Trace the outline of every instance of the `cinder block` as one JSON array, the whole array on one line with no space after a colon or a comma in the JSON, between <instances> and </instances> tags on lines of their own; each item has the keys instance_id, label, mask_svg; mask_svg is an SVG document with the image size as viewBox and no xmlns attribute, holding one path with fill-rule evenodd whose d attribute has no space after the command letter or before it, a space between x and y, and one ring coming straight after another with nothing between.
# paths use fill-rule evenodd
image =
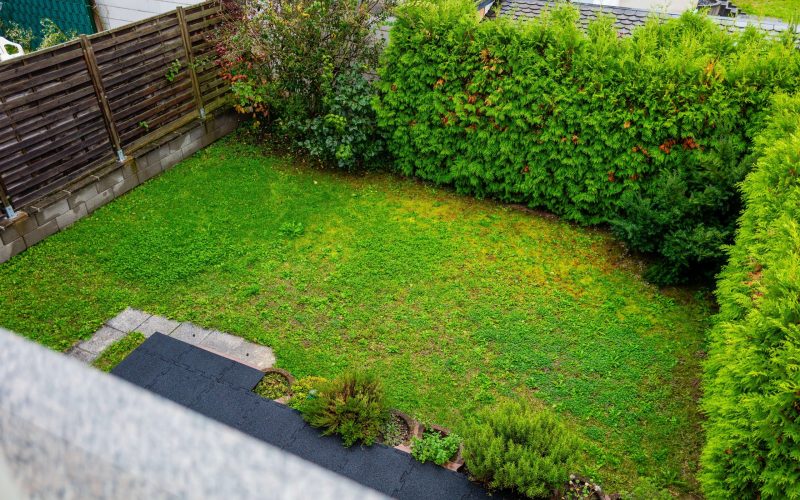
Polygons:
<instances>
[{"instance_id":1,"label":"cinder block","mask_svg":"<svg viewBox=\"0 0 800 500\"><path fill-rule=\"evenodd\" d=\"M138 177L139 183L143 183L148 180L157 175L162 171L160 163L146 168L140 168L138 171Z\"/></svg>"},{"instance_id":2,"label":"cinder block","mask_svg":"<svg viewBox=\"0 0 800 500\"><path fill-rule=\"evenodd\" d=\"M20 238L21 234L17 228L13 225L9 225L4 230L0 231L0 239L3 244L8 244Z\"/></svg>"},{"instance_id":3,"label":"cinder block","mask_svg":"<svg viewBox=\"0 0 800 500\"><path fill-rule=\"evenodd\" d=\"M89 199L97 195L97 187L95 182L84 187L80 189L71 196L67 198L70 208L74 209L78 206L84 203Z\"/></svg>"},{"instance_id":4,"label":"cinder block","mask_svg":"<svg viewBox=\"0 0 800 500\"><path fill-rule=\"evenodd\" d=\"M35 217L28 217L14 223L13 226L18 232L22 236L38 229L39 225Z\"/></svg>"},{"instance_id":5,"label":"cinder block","mask_svg":"<svg viewBox=\"0 0 800 500\"><path fill-rule=\"evenodd\" d=\"M69 211L70 207L67 199L62 199L42 208L35 216L37 223L41 226L61 215Z\"/></svg>"},{"instance_id":6,"label":"cinder block","mask_svg":"<svg viewBox=\"0 0 800 500\"><path fill-rule=\"evenodd\" d=\"M162 160L169 155L172 151L170 147L169 143L163 145L158 148L159 159Z\"/></svg>"},{"instance_id":7,"label":"cinder block","mask_svg":"<svg viewBox=\"0 0 800 500\"><path fill-rule=\"evenodd\" d=\"M27 246L23 238L20 237L14 240L7 244L0 245L0 262L5 262L7 261L27 248Z\"/></svg>"},{"instance_id":8,"label":"cinder block","mask_svg":"<svg viewBox=\"0 0 800 500\"><path fill-rule=\"evenodd\" d=\"M198 125L198 126L194 128L189 132L190 142L194 142L198 141L203 137L205 133L204 129L202 125Z\"/></svg>"},{"instance_id":9,"label":"cinder block","mask_svg":"<svg viewBox=\"0 0 800 500\"><path fill-rule=\"evenodd\" d=\"M99 193L94 197L86 201L85 205L86 207L87 213L91 213L101 206L102 206L113 200L115 196L114 192L113 187Z\"/></svg>"},{"instance_id":10,"label":"cinder block","mask_svg":"<svg viewBox=\"0 0 800 500\"><path fill-rule=\"evenodd\" d=\"M55 219L50 221L25 234L23 237L27 246L31 247L45 238L59 231L59 227Z\"/></svg>"},{"instance_id":11,"label":"cinder block","mask_svg":"<svg viewBox=\"0 0 800 500\"><path fill-rule=\"evenodd\" d=\"M162 162L165 168L169 168L180 162L184 157L182 149L172 153L163 159Z\"/></svg>"},{"instance_id":12,"label":"cinder block","mask_svg":"<svg viewBox=\"0 0 800 500\"><path fill-rule=\"evenodd\" d=\"M114 197L118 197L134 188L135 187L140 184L138 177L127 177L122 181L111 188L113 189Z\"/></svg>"},{"instance_id":13,"label":"cinder block","mask_svg":"<svg viewBox=\"0 0 800 500\"><path fill-rule=\"evenodd\" d=\"M62 230L72 225L79 219L87 215L87 210L86 205L82 203L75 208L57 217L56 221L60 229Z\"/></svg>"},{"instance_id":14,"label":"cinder block","mask_svg":"<svg viewBox=\"0 0 800 500\"><path fill-rule=\"evenodd\" d=\"M121 166L123 176L124 178L135 177L137 176L137 171L133 161L130 161Z\"/></svg>"},{"instance_id":15,"label":"cinder block","mask_svg":"<svg viewBox=\"0 0 800 500\"><path fill-rule=\"evenodd\" d=\"M111 172L104 176L97 182L96 189L97 192L101 192L111 188L120 182L125 178L122 167L121 167Z\"/></svg>"}]
</instances>

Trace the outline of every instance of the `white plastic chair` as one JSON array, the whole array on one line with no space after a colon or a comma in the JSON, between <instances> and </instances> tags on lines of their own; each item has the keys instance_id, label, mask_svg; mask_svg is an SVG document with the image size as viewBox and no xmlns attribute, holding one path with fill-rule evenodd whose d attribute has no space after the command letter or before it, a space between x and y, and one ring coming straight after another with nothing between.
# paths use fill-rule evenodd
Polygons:
<instances>
[{"instance_id":1,"label":"white plastic chair","mask_svg":"<svg viewBox=\"0 0 800 500\"><path fill-rule=\"evenodd\" d=\"M5 61L25 54L21 45L13 42L3 37L0 37L0 61ZM10 53L8 49L10 47L11 47L17 50L13 53Z\"/></svg>"}]
</instances>

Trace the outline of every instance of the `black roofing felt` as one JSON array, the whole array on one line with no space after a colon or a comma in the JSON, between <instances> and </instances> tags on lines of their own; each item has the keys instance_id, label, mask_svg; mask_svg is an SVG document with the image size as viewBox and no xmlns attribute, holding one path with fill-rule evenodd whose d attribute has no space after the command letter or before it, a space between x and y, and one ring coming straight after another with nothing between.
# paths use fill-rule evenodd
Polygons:
<instances>
[{"instance_id":1,"label":"black roofing felt","mask_svg":"<svg viewBox=\"0 0 800 500\"><path fill-rule=\"evenodd\" d=\"M571 3L580 11L580 24L584 28L602 12L615 18L618 31L621 35L629 35L634 27L644 24L650 16L655 15L663 19L676 18L679 14L661 13L655 13L649 10L624 7L604 6L576 1ZM517 18L531 18L538 17L543 11L553 7L557 3L550 0L500 0L499 15L504 16L511 16ZM789 29L789 24L778 21L762 20L741 16L737 18L732 18L716 16L708 16L715 22L729 31L735 31L742 30L749 25L753 25L769 33L776 34Z\"/></svg>"},{"instance_id":2,"label":"black roofing felt","mask_svg":"<svg viewBox=\"0 0 800 500\"><path fill-rule=\"evenodd\" d=\"M295 410L258 396L251 391L264 374L257 370L156 332L111 372L117 376L291 453L395 498L408 499L458 499L489 498L488 493L462 475L431 464L421 464L405 453L382 445L345 448L338 437L322 437L318 430L307 425Z\"/></svg>"}]
</instances>

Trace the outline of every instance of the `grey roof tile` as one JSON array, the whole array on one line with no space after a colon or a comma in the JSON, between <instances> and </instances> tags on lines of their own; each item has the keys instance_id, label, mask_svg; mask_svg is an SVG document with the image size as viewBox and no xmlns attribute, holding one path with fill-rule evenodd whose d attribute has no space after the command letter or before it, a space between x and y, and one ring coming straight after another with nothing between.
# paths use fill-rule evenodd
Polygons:
<instances>
[{"instance_id":1,"label":"grey roof tile","mask_svg":"<svg viewBox=\"0 0 800 500\"><path fill-rule=\"evenodd\" d=\"M658 13L642 9L623 7L603 6L579 2L572 2L574 6L578 8L580 15L579 23L582 27L586 27L590 21L598 17L600 13L608 14L614 17L618 32L622 35L630 35L633 28L643 24L652 16L656 16L662 19L678 18L680 14L666 13ZM764 20L741 15L736 18L729 18L717 16L708 16L715 22L729 31L742 30L751 25L759 28L770 34L776 34L790 29L790 25L772 19ZM530 18L537 17L545 10L553 7L557 3L550 0L500 0L499 15L517 18Z\"/></svg>"}]
</instances>

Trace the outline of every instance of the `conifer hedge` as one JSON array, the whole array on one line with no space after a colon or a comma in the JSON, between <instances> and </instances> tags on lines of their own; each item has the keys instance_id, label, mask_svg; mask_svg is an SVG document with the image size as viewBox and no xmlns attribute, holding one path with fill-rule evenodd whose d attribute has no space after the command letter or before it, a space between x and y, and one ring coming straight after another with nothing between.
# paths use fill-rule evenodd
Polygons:
<instances>
[{"instance_id":1,"label":"conifer hedge","mask_svg":"<svg viewBox=\"0 0 800 500\"><path fill-rule=\"evenodd\" d=\"M661 283L681 281L701 273L711 278L726 258L722 246L731 242L742 203L736 188L751 168L751 141L762 125L770 98L777 90L793 91L800 88L800 57L789 37L771 42L754 29L730 36L703 15L689 13L669 22L652 21L624 39L617 36L610 18L597 19L585 32L577 26L578 12L568 5L556 6L550 13L532 21L495 20L479 23L472 0L410 1L399 8L382 61L375 108L400 172L454 187L460 192L543 208L583 224L607 223L632 249L662 257L648 277Z\"/></svg>"},{"instance_id":2,"label":"conifer hedge","mask_svg":"<svg viewBox=\"0 0 800 500\"><path fill-rule=\"evenodd\" d=\"M735 244L729 251L730 260L719 277L717 292L720 310L709 337L709 358L706 364L704 408L707 414L707 442L701 459L702 469L701 479L707 498L800 498L800 96L776 96L773 114L766 128L757 138L755 149L759 157L754 171L748 175L742 186L746 208L741 218Z\"/></svg>"}]
</instances>

